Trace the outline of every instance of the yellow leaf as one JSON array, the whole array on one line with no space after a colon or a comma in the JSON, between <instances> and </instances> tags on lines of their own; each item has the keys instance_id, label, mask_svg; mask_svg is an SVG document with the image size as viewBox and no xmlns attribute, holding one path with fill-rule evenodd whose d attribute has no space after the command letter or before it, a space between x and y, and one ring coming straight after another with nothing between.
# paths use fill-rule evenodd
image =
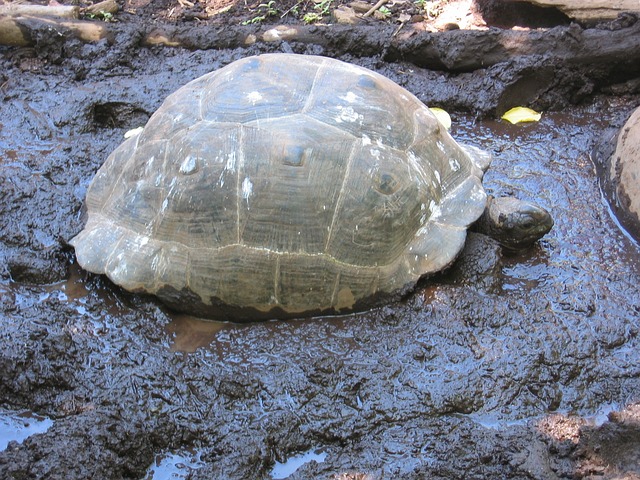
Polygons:
<instances>
[{"instance_id":1,"label":"yellow leaf","mask_svg":"<svg viewBox=\"0 0 640 480\"><path fill-rule=\"evenodd\" d=\"M442 109L437 107L432 107L434 108L430 108L431 111L445 128L448 130L451 128L452 121L450 116L446 111Z\"/></svg>"},{"instance_id":2,"label":"yellow leaf","mask_svg":"<svg viewBox=\"0 0 640 480\"><path fill-rule=\"evenodd\" d=\"M501 118L508 121L513 124L524 122L538 122L541 118L541 114L531 109L524 107L514 107L505 113Z\"/></svg>"},{"instance_id":3,"label":"yellow leaf","mask_svg":"<svg viewBox=\"0 0 640 480\"><path fill-rule=\"evenodd\" d=\"M143 131L143 127L139 127L132 129L125 132L124 137L126 139L138 134Z\"/></svg>"}]
</instances>

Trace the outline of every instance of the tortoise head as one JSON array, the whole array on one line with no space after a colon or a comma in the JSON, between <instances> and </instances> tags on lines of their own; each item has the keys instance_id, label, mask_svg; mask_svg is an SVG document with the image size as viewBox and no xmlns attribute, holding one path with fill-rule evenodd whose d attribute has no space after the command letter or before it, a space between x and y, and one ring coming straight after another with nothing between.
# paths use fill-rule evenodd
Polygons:
<instances>
[{"instance_id":1,"label":"tortoise head","mask_svg":"<svg viewBox=\"0 0 640 480\"><path fill-rule=\"evenodd\" d=\"M489 197L485 212L478 223L478 230L489 235L507 248L516 249L526 248L534 243L550 231L554 224L552 217L545 209L533 203L510 197L503 197L499 198Z\"/></svg>"}]
</instances>

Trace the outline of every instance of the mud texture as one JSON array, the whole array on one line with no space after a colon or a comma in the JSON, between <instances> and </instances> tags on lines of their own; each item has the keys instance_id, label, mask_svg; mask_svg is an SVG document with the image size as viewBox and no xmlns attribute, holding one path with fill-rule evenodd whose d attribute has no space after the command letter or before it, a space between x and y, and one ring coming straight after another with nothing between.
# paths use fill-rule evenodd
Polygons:
<instances>
[{"instance_id":1,"label":"mud texture","mask_svg":"<svg viewBox=\"0 0 640 480\"><path fill-rule=\"evenodd\" d=\"M109 42L45 41L30 49L0 48L0 408L32 411L53 419L52 427L0 452L0 478L141 479L158 454L194 449L203 464L189 474L195 479L268 479L275 463L317 448L327 454L323 461L305 463L288 478L381 479L480 479L639 478L640 425L640 267L638 247L617 224L601 194L590 154L604 129L639 103L637 74L594 67L565 68L565 58L517 58L470 72L430 71L398 59L389 63L379 53L335 55L390 76L426 101L451 110L454 138L491 150L496 157L484 183L494 196L515 193L552 211L556 224L551 233L533 249L512 255L476 236L454 270L424 282L403 301L355 316L235 325L200 322L171 314L152 298L124 292L103 278L79 271L67 242L82 228L82 202L89 180L128 129L142 125L166 95L188 81L243 56L280 49L334 55L328 46L264 44L230 50L196 50L140 47L138 38L123 34ZM540 123L513 126L495 119L496 108L507 92L514 103L527 88L527 72L544 76L550 70L558 79L521 103L546 108Z\"/></svg>"}]
</instances>

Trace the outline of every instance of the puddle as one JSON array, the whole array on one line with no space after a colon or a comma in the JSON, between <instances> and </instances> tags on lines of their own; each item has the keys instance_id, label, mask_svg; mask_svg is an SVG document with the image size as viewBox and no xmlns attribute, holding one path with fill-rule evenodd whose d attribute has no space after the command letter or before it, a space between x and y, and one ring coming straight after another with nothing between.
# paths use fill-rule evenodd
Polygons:
<instances>
[{"instance_id":1,"label":"puddle","mask_svg":"<svg viewBox=\"0 0 640 480\"><path fill-rule=\"evenodd\" d=\"M184 314L173 314L171 322L165 327L167 332L173 337L170 349L174 351L189 353L193 353L199 348L206 348L212 345L220 331L235 328L242 328L242 326L226 322L204 320Z\"/></svg>"},{"instance_id":2,"label":"puddle","mask_svg":"<svg viewBox=\"0 0 640 480\"><path fill-rule=\"evenodd\" d=\"M14 411L0 409L0 451L5 450L10 441L16 441L20 443L25 439L32 435L45 432L53 425L53 421L46 417L38 415L28 410Z\"/></svg>"},{"instance_id":3,"label":"puddle","mask_svg":"<svg viewBox=\"0 0 640 480\"><path fill-rule=\"evenodd\" d=\"M251 359L236 355L230 356L229 344L240 338L246 338L252 334L264 338L269 337L279 341L290 336L292 332L312 326L316 330L321 326L330 336L348 340L351 336L349 329L349 321L361 315L373 314L374 309L367 312L361 312L348 315L339 315L318 317L238 323L208 320L189 315L167 312L172 321L165 326L165 330L172 338L170 349L175 352L192 353L201 348L206 350L207 354L229 362L246 363Z\"/></svg>"},{"instance_id":4,"label":"puddle","mask_svg":"<svg viewBox=\"0 0 640 480\"><path fill-rule=\"evenodd\" d=\"M81 269L76 262L69 266L69 278L61 282L45 285L11 282L0 284L0 293L13 296L15 305L24 308L28 308L52 300L69 303L81 316L87 316L95 320L97 316L89 313L86 307L89 295L99 295L102 304L106 307L107 313L115 315L122 312L123 308L114 293L106 289L87 285L87 273Z\"/></svg>"},{"instance_id":5,"label":"puddle","mask_svg":"<svg viewBox=\"0 0 640 480\"><path fill-rule=\"evenodd\" d=\"M489 413L474 413L466 415L456 415L460 417L469 419L476 424L486 428L498 431L504 431L515 426L526 426L531 422L535 422L543 419L546 415L540 415L512 420L501 419L496 415ZM564 411L557 411L552 413L556 414L560 414L567 417L579 417L585 420L588 425L599 427L609 421L609 413L624 410L621 404L613 402L602 404L595 412L589 413L583 413Z\"/></svg>"},{"instance_id":6,"label":"puddle","mask_svg":"<svg viewBox=\"0 0 640 480\"><path fill-rule=\"evenodd\" d=\"M157 454L153 463L149 468L143 480L167 480L188 478L192 471L201 468L204 464L200 457L200 453L196 451L181 451L177 453L171 453Z\"/></svg>"},{"instance_id":7,"label":"puddle","mask_svg":"<svg viewBox=\"0 0 640 480\"><path fill-rule=\"evenodd\" d=\"M592 415L585 416L586 418L593 426L599 427L609 421L609 414L613 412L620 411L624 409L620 404L614 402L610 403L602 404L598 410Z\"/></svg>"},{"instance_id":8,"label":"puddle","mask_svg":"<svg viewBox=\"0 0 640 480\"><path fill-rule=\"evenodd\" d=\"M326 459L327 453L316 450L309 450L309 451L298 454L291 457L282 463L276 461L276 462L270 474L272 479L284 479L291 475L302 466L307 463L314 461L321 463Z\"/></svg>"},{"instance_id":9,"label":"puddle","mask_svg":"<svg viewBox=\"0 0 640 480\"><path fill-rule=\"evenodd\" d=\"M481 414L475 414L461 415L455 415L463 418L467 418L476 424L488 429L499 431L504 431L512 427L519 426L526 426L528 422L540 417L534 417L512 420L505 420L489 413Z\"/></svg>"},{"instance_id":10,"label":"puddle","mask_svg":"<svg viewBox=\"0 0 640 480\"><path fill-rule=\"evenodd\" d=\"M592 67L588 77L581 71L557 70L553 58L528 87L531 93L552 75L568 74L558 91L544 91L541 105L557 106L569 91L586 105L544 115L540 123L516 126L472 117L481 109L488 111L507 85L536 68L537 61L515 61L478 73L451 74L412 68L407 62L389 63L365 54L348 57L426 89L414 90L426 99L441 99L452 111L455 138L491 150L496 158L485 179L490 193L528 198L550 208L558 222L539 250L505 262L498 289L427 285L404 302L345 320L317 319L241 326L176 318L162 331L168 319L142 297L126 294L106 280L75 269L67 282L52 285L0 284L2 361L11 367L0 388L7 404L44 405L40 412L54 412L62 401L78 399L99 409L101 419L92 426L90 415L71 415L59 423L24 412L0 412L1 441L33 442L35 447L2 452L1 479L11 470L57 472L57 478L85 479L88 466L105 478L122 478L124 465L137 465L139 438L159 438L158 456L148 455L138 474L147 479L173 479L200 476L211 467L213 477L237 480L254 477L285 478L313 470L315 460L324 470L337 472L354 463L373 477L437 476L437 472L473 471L476 478L550 478L556 465L569 475L581 471L565 448L539 450L538 466L521 457L522 446L542 439L535 419L557 404L549 429L569 415L568 428L604 423L615 402L638 401L640 308L638 246L618 231L600 197L588 153L598 133L639 96L595 102L580 85L617 80L601 76L602 65ZM62 273L48 275L44 268L63 272L74 252L64 243L81 227L79 209L87 186L99 165L120 141L120 132L147 112L152 113L169 91L215 66L262 49L204 50L142 48L121 34L113 45L100 42L75 50L83 58L61 58L58 46L3 56L6 79L0 140L0 176L8 181L2 186L0 252L33 279L61 278ZM355 439L341 444L339 457L314 450L293 452L274 465L270 452L255 448L286 437L313 446L318 438ZM182 448L171 449L166 433L178 430L215 452L215 458ZM53 68L30 71L18 69L26 61L62 61ZM456 429L448 411L477 411ZM597 447L637 446L637 442L615 443L603 436ZM585 447L587 467L601 468L597 456ZM68 445L91 442L96 448L72 451ZM93 458L96 450L108 451L117 444L117 454ZM3 268L2 279L9 283L11 269ZM443 48L456 49L445 34Z\"/></svg>"}]
</instances>

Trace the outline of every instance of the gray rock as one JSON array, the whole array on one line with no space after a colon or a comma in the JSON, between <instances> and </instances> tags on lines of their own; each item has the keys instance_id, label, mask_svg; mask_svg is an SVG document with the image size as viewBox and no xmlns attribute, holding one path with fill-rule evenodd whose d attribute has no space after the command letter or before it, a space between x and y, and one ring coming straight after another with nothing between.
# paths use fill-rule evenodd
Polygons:
<instances>
[{"instance_id":1,"label":"gray rock","mask_svg":"<svg viewBox=\"0 0 640 480\"><path fill-rule=\"evenodd\" d=\"M615 150L605 166L604 175L605 185L609 185L612 207L621 222L636 238L640 238L640 108L636 108L617 136Z\"/></svg>"}]
</instances>

